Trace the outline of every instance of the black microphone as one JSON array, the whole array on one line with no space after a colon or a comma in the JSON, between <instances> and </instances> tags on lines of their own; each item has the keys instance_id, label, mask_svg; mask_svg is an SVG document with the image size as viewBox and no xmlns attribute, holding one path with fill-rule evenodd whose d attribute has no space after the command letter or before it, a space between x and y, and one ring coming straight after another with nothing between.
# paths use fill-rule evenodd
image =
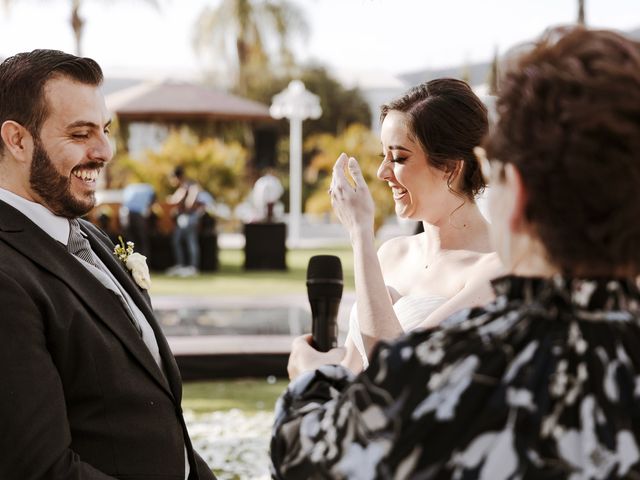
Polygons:
<instances>
[{"instance_id":1,"label":"black microphone","mask_svg":"<svg viewBox=\"0 0 640 480\"><path fill-rule=\"evenodd\" d=\"M343 275L341 262L339 257L331 255L317 255L310 258L307 271L307 290L312 312L312 331L313 345L317 350L325 352L337 346L337 317L343 290Z\"/></svg>"}]
</instances>

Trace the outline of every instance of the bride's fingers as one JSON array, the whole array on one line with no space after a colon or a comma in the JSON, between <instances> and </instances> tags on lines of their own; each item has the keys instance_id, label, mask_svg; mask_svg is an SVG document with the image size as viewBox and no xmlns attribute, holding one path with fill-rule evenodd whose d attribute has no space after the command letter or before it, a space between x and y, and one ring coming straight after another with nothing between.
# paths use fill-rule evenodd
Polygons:
<instances>
[{"instance_id":1,"label":"bride's fingers","mask_svg":"<svg viewBox=\"0 0 640 480\"><path fill-rule=\"evenodd\" d=\"M360 167L357 161L353 156L348 159L348 168L349 172L353 179L355 183L355 189L362 188L366 188L367 186L362 174Z\"/></svg>"},{"instance_id":2,"label":"bride's fingers","mask_svg":"<svg viewBox=\"0 0 640 480\"><path fill-rule=\"evenodd\" d=\"M341 153L341 154L336 161L333 168L332 183L336 186L340 186L344 187L348 182L345 175L345 168L348 162L348 157L345 153Z\"/></svg>"}]
</instances>

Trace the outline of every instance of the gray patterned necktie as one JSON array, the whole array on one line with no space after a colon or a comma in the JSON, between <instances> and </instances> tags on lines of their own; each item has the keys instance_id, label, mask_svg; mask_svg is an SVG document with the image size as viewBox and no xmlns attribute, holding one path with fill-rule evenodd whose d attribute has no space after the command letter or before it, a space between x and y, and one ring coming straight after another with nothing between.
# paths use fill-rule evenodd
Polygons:
<instances>
[{"instance_id":1,"label":"gray patterned necktie","mask_svg":"<svg viewBox=\"0 0 640 480\"><path fill-rule=\"evenodd\" d=\"M90 246L89 242L81 228L77 219L69 219L70 231L67 248L70 253L90 264L96 268L105 275L110 278L106 271L106 269L97 259ZM139 335L142 337L142 330L139 323L126 299L121 294L119 297L128 314L129 318Z\"/></svg>"},{"instance_id":2,"label":"gray patterned necktie","mask_svg":"<svg viewBox=\"0 0 640 480\"><path fill-rule=\"evenodd\" d=\"M69 219L70 228L70 232L67 247L68 251L88 263L103 271L103 269L97 261L88 241L84 233L81 229L77 219Z\"/></svg>"}]
</instances>

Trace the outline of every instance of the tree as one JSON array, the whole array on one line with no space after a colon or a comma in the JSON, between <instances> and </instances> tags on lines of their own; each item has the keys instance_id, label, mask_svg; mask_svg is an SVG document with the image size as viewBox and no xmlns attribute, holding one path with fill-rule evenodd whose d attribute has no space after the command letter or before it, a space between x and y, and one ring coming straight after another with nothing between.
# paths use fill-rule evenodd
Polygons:
<instances>
[{"instance_id":1,"label":"tree","mask_svg":"<svg viewBox=\"0 0 640 480\"><path fill-rule=\"evenodd\" d=\"M496 47L494 51L494 55L488 75L487 83L489 88L488 89L488 93L495 96L498 94L499 72L499 61L498 48Z\"/></svg>"},{"instance_id":2,"label":"tree","mask_svg":"<svg viewBox=\"0 0 640 480\"><path fill-rule=\"evenodd\" d=\"M75 43L75 51L77 56L82 56L82 39L85 22L80 13L80 10L84 0L69 0L71 9L69 21L73 32ZM17 0L4 0L5 7L9 8ZM158 0L143 0L158 8Z\"/></svg>"},{"instance_id":3,"label":"tree","mask_svg":"<svg viewBox=\"0 0 640 480\"><path fill-rule=\"evenodd\" d=\"M270 104L274 95L285 89L293 78L301 80L309 91L319 96L323 115L317 120L308 120L304 122L304 137L318 133L330 133L336 135L341 133L350 125L356 123L371 125L371 112L369 106L359 89L346 89L322 66L313 65L301 68L299 74L293 75L288 73L278 76L264 72L261 77L256 77L249 85L249 89L246 93L247 97L266 104ZM283 123L282 135L287 135L288 131L287 124Z\"/></svg>"},{"instance_id":4,"label":"tree","mask_svg":"<svg viewBox=\"0 0 640 480\"><path fill-rule=\"evenodd\" d=\"M216 138L201 140L187 128L175 131L166 139L159 151L148 151L142 159L133 159L126 152L118 153L115 161L110 164L112 183L111 188L121 188L132 182L146 182L152 184L160 200L164 198L173 190L168 182L169 175L178 164L184 166L187 176L195 180L218 201L233 207L240 203L248 194L250 186L246 177L246 167L249 157L248 151L237 141L225 142Z\"/></svg>"},{"instance_id":5,"label":"tree","mask_svg":"<svg viewBox=\"0 0 640 480\"><path fill-rule=\"evenodd\" d=\"M578 12L577 23L580 25L585 26L586 23L585 18L585 0L578 0Z\"/></svg>"},{"instance_id":6,"label":"tree","mask_svg":"<svg viewBox=\"0 0 640 480\"><path fill-rule=\"evenodd\" d=\"M377 172L381 160L380 155L381 151L379 138L363 125L353 124L347 128L339 135L321 134L310 137L305 143L305 150L312 155L311 163L305 172L305 180L310 190L305 203L305 212L315 214L330 214L332 210L330 199L327 193L331 180L333 166L340 153L344 152L358 160L365 180L367 183L376 207L375 211L374 226L376 230L383 224L385 219L394 212L394 205L391 193L386 183L377 179Z\"/></svg>"},{"instance_id":7,"label":"tree","mask_svg":"<svg viewBox=\"0 0 640 480\"><path fill-rule=\"evenodd\" d=\"M302 11L288 0L222 0L218 6L205 8L197 21L194 39L194 47L199 54L209 54L210 59L221 59L237 86L235 90L241 94L246 94L251 77L260 76L272 65L270 58L275 59L279 67L293 67L293 54L290 46L293 35L307 36L308 26Z\"/></svg>"}]
</instances>

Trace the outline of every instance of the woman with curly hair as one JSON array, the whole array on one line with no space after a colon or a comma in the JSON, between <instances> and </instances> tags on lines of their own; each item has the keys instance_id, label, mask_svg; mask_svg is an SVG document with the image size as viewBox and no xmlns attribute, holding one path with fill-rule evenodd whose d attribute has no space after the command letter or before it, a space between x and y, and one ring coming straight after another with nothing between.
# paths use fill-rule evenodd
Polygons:
<instances>
[{"instance_id":1,"label":"woman with curly hair","mask_svg":"<svg viewBox=\"0 0 640 480\"><path fill-rule=\"evenodd\" d=\"M373 353L370 366L356 378L339 364L344 354L339 348L323 354L310 348L308 336L295 340L288 369L294 380L278 404L271 451L275 478L308 478L551 479L640 479L640 292L635 282L640 270L640 45L614 32L577 29L551 32L502 79L497 106L499 121L478 154L491 187L489 202L492 241L509 274L494 281L495 302L448 317L437 330L413 332L393 344L381 342Z\"/></svg>"}]
</instances>

